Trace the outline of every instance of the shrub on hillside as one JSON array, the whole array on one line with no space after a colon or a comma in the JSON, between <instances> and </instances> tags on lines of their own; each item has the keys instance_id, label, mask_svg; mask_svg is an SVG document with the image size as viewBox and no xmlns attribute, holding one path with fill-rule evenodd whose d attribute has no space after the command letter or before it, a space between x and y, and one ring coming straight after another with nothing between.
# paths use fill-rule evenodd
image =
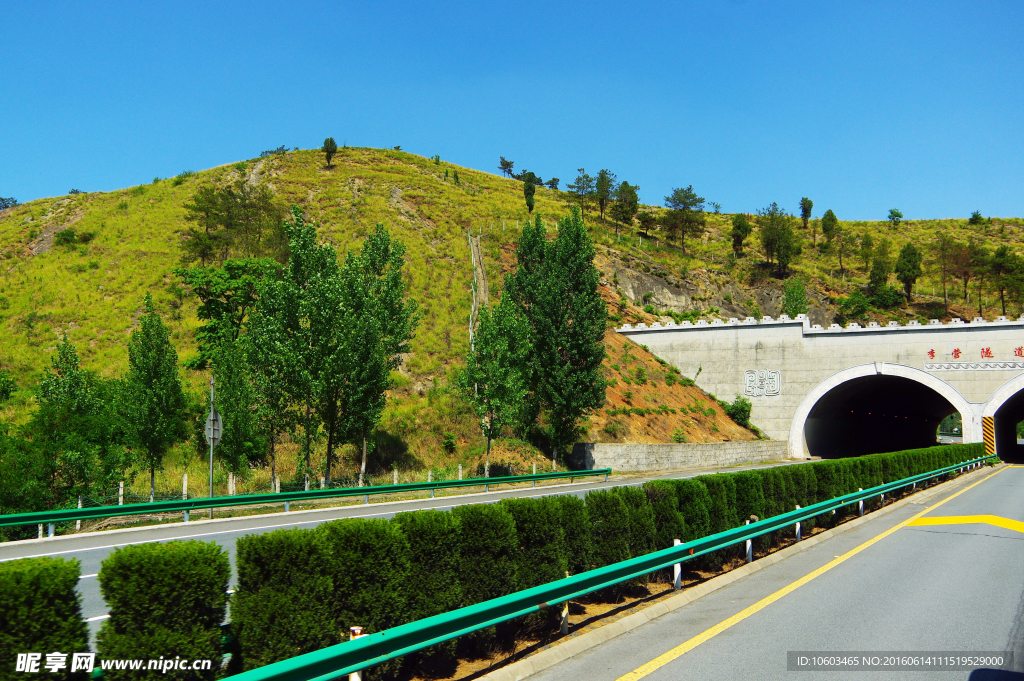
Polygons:
<instances>
[{"instance_id":1,"label":"shrub on hillside","mask_svg":"<svg viewBox=\"0 0 1024 681\"><path fill-rule=\"evenodd\" d=\"M329 568L329 554L312 530L282 529L270 533L245 535L236 542L237 587L232 604L232 626L236 635L244 669L251 669L316 650L339 642L339 632L334 626L330 601L333 591L333 582Z\"/></svg>"},{"instance_id":2,"label":"shrub on hillside","mask_svg":"<svg viewBox=\"0 0 1024 681\"><path fill-rule=\"evenodd\" d=\"M211 669L202 671L186 670L150 671L142 678L181 679L214 679L219 671L221 657L220 630L227 608L230 567L227 553L216 544L190 540L132 545L117 549L103 561L98 577L101 592L109 608L110 618L104 622L96 641L100 658L145 658L176 657L211 660ZM106 670L109 678L139 679L139 672L130 670Z\"/></svg>"},{"instance_id":3,"label":"shrub on hillside","mask_svg":"<svg viewBox=\"0 0 1024 681\"><path fill-rule=\"evenodd\" d=\"M18 653L35 652L43 654L39 670L48 678L83 681L89 677L87 672L70 673L73 653L89 651L88 630L81 613L81 598L76 589L80 574L79 561L53 557L40 557L16 560L0 563L0 659L5 668L0 678L12 679L23 675L13 673L16 657ZM67 654L66 667L55 673L44 670L45 654L58 651Z\"/></svg>"}]
</instances>

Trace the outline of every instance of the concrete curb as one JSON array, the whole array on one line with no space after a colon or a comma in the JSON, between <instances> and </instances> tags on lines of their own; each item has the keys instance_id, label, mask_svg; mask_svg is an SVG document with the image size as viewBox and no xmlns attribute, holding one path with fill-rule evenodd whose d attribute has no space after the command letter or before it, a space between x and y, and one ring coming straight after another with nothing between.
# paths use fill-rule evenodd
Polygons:
<instances>
[{"instance_id":1,"label":"concrete curb","mask_svg":"<svg viewBox=\"0 0 1024 681\"><path fill-rule=\"evenodd\" d=\"M849 531L870 520L876 519L908 504L927 500L945 492L955 491L958 483L969 483L988 471L984 466L977 470L907 497L883 508L854 519L712 579L610 624L568 640L480 677L480 681L520 681L636 628L728 585L746 576L764 569L795 554L809 549L839 534Z\"/></svg>"}]
</instances>

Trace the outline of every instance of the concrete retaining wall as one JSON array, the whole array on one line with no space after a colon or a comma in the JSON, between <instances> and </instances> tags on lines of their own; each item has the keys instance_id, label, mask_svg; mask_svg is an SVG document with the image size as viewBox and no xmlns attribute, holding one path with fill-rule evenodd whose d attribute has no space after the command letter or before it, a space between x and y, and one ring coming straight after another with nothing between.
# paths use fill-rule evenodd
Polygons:
<instances>
[{"instance_id":1,"label":"concrete retaining wall","mask_svg":"<svg viewBox=\"0 0 1024 681\"><path fill-rule=\"evenodd\" d=\"M572 453L572 466L576 469L612 468L615 472L635 472L725 466L783 460L788 457L788 443L783 440L761 440L754 441L682 444L631 444L581 443L576 445Z\"/></svg>"}]
</instances>

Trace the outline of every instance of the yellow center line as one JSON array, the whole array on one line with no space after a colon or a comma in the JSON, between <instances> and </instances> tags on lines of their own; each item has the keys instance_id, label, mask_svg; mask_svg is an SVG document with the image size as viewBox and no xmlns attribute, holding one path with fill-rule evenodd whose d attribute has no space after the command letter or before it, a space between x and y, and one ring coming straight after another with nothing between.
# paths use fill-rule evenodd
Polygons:
<instances>
[{"instance_id":1,"label":"yellow center line","mask_svg":"<svg viewBox=\"0 0 1024 681\"><path fill-rule=\"evenodd\" d=\"M970 524L986 524L1018 532L1024 533L1024 522L991 515L972 515L968 516L944 516L920 518L909 523L908 526L928 526Z\"/></svg>"},{"instance_id":2,"label":"yellow center line","mask_svg":"<svg viewBox=\"0 0 1024 681\"><path fill-rule=\"evenodd\" d=\"M696 647L723 632L778 600L900 529L914 522L929 512L1000 473L1004 467L924 510L858 546L734 615L632 671L620 677L617 681L637 681L676 659Z\"/></svg>"}]
</instances>

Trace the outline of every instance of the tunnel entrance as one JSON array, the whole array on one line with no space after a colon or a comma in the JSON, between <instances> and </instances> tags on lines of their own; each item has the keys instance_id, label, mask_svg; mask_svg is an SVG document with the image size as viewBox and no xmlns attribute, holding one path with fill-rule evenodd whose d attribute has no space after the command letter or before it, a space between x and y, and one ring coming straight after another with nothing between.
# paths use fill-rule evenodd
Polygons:
<instances>
[{"instance_id":1,"label":"tunnel entrance","mask_svg":"<svg viewBox=\"0 0 1024 681\"><path fill-rule=\"evenodd\" d=\"M1024 445L1018 444L1018 433L1022 431L1020 425L1024 418L1024 389L1008 398L994 414L994 428L996 452L1003 461L1014 463L1024 463Z\"/></svg>"},{"instance_id":2,"label":"tunnel entrance","mask_svg":"<svg viewBox=\"0 0 1024 681\"><path fill-rule=\"evenodd\" d=\"M921 382L898 376L877 374L851 379L833 388L817 401L809 414L804 427L805 442L810 455L825 458L836 458L932 446L936 444L937 428L944 418L958 410L944 397ZM1019 405L1024 419L1024 391ZM1010 429L1015 429L1015 420Z\"/></svg>"}]
</instances>

